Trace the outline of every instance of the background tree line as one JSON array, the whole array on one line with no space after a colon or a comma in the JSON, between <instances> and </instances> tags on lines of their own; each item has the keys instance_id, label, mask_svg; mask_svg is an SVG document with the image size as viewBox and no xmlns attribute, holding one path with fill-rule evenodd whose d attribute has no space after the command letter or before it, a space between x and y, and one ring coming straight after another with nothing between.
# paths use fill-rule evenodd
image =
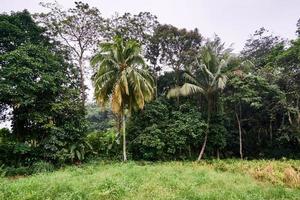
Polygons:
<instances>
[{"instance_id":1,"label":"background tree line","mask_svg":"<svg viewBox=\"0 0 300 200\"><path fill-rule=\"evenodd\" d=\"M233 157L248 158L279 158L283 157L300 158L300 113L299 109L300 91L300 37L290 42L272 34L263 28L257 30L246 43L241 53L236 55L217 37L210 39L203 37L197 29L191 30L181 29L171 25L160 24L155 16L150 13L144 12L134 15L127 13L109 18L103 17L98 9L81 2L76 2L75 7L68 10L61 8L56 4L43 4L50 12L33 15L26 11L0 15L1 36L0 41L0 105L1 119L6 120L11 116L12 130L2 129L0 137L0 162L6 166L30 166L39 161L44 161L58 165L83 161L86 157L115 158L121 157L121 137L122 119L126 121L128 155L131 159L144 160L176 160L214 157L223 158ZM113 41L116 35L123 39L124 45L128 43L137 50L139 56L145 60L145 70L151 74L151 94L153 100L141 98L136 99L136 106L143 110L133 109L128 119L121 118L123 112L110 112L111 106L107 104L105 109L99 110L97 106L86 102L86 80L99 75L97 67L89 68L89 61L99 48L113 48L103 44ZM136 84L138 80L133 75L141 71L132 72L132 85ZM111 108L122 110L122 104L116 104ZM103 100L111 98L108 92L106 96L102 96ZM299 21L295 32L299 35ZM137 91L135 85L132 90ZM131 102L130 98L125 102ZM4 114L10 111L10 115Z\"/></svg>"}]
</instances>

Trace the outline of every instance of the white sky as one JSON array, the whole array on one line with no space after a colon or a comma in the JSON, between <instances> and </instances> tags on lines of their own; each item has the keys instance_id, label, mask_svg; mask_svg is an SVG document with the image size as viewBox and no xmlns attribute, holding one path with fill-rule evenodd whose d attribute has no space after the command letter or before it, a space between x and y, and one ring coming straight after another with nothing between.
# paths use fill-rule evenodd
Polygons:
<instances>
[{"instance_id":1,"label":"white sky","mask_svg":"<svg viewBox=\"0 0 300 200\"><path fill-rule=\"evenodd\" d=\"M141 11L148 11L156 15L161 23L167 23L182 28L192 29L197 27L200 33L207 37L211 37L215 33L219 35L223 41L229 44L234 43L235 52L240 51L249 35L259 28L263 26L275 34L287 38L291 39L295 37L296 23L300 16L300 0L81 0L93 6L98 7L106 18L117 12L121 13L128 12L135 14ZM39 12L43 9L37 4L43 0L0 0L0 12L6 12L27 9L32 12ZM74 6L74 0L58 0L58 2L66 8ZM50 0L46 0L48 3Z\"/></svg>"},{"instance_id":2,"label":"white sky","mask_svg":"<svg viewBox=\"0 0 300 200\"><path fill-rule=\"evenodd\" d=\"M286 38L291 39L295 38L296 25L297 21L300 17L300 0L82 0L83 2L88 3L92 6L98 7L104 17L109 17L116 12L120 13L129 12L135 14L142 11L148 11L154 14L158 17L159 22L164 23L171 24L180 28L184 28L191 29L198 28L200 33L206 37L212 37L214 33L218 34L228 45L234 43L233 47L236 53L242 50L244 43L255 30L264 27L269 30L274 34ZM33 13L43 11L39 3L43 0L0 0L0 12L20 11L26 9ZM67 8L74 6L74 0L58 0L59 4ZM92 91L88 91L90 101L92 98ZM50 0L42 1L45 2L54 2ZM92 84L88 83L90 89L91 85Z\"/></svg>"}]
</instances>

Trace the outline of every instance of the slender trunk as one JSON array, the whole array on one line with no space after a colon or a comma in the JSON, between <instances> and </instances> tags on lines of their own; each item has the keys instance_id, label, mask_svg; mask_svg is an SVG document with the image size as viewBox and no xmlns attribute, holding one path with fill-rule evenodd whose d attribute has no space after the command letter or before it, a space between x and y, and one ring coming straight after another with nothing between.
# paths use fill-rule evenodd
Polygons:
<instances>
[{"instance_id":1,"label":"slender trunk","mask_svg":"<svg viewBox=\"0 0 300 200\"><path fill-rule=\"evenodd\" d=\"M122 122L123 138L123 161L125 162L127 161L126 146L126 117L124 112L123 111L122 118Z\"/></svg>"},{"instance_id":2,"label":"slender trunk","mask_svg":"<svg viewBox=\"0 0 300 200\"><path fill-rule=\"evenodd\" d=\"M217 149L217 160L221 159L220 158L220 152L218 147Z\"/></svg>"},{"instance_id":3,"label":"slender trunk","mask_svg":"<svg viewBox=\"0 0 300 200\"><path fill-rule=\"evenodd\" d=\"M298 128L300 125L300 116L299 103L300 99L299 101L299 97L297 97L296 111L297 113L297 120L296 120Z\"/></svg>"},{"instance_id":4,"label":"slender trunk","mask_svg":"<svg viewBox=\"0 0 300 200\"><path fill-rule=\"evenodd\" d=\"M200 161L202 159L205 149L207 141L210 125L211 111L211 99L208 95L207 101L208 100L207 118L207 127L204 140L201 150L198 157L197 161Z\"/></svg>"},{"instance_id":5,"label":"slender trunk","mask_svg":"<svg viewBox=\"0 0 300 200\"><path fill-rule=\"evenodd\" d=\"M271 146L273 142L272 143L273 139L273 135L272 122L272 117L271 117L269 125L270 133L270 140Z\"/></svg>"},{"instance_id":6,"label":"slender trunk","mask_svg":"<svg viewBox=\"0 0 300 200\"><path fill-rule=\"evenodd\" d=\"M157 99L158 95L158 75L156 75L155 80L155 99Z\"/></svg>"},{"instance_id":7,"label":"slender trunk","mask_svg":"<svg viewBox=\"0 0 300 200\"><path fill-rule=\"evenodd\" d=\"M78 62L79 64L80 80L80 90L82 102L83 106L85 106L86 96L85 92L84 77L84 72L82 59L80 58Z\"/></svg>"},{"instance_id":8,"label":"slender trunk","mask_svg":"<svg viewBox=\"0 0 300 200\"><path fill-rule=\"evenodd\" d=\"M288 118L290 125L293 125L293 123L291 115L289 111L288 112Z\"/></svg>"},{"instance_id":9,"label":"slender trunk","mask_svg":"<svg viewBox=\"0 0 300 200\"><path fill-rule=\"evenodd\" d=\"M155 82L155 99L157 99L158 95L158 75L159 75L157 71L155 71L156 66L155 68L154 66L154 70Z\"/></svg>"},{"instance_id":10,"label":"slender trunk","mask_svg":"<svg viewBox=\"0 0 300 200\"><path fill-rule=\"evenodd\" d=\"M179 67L176 67L176 86L174 87L178 87L179 85ZM177 106L179 106L179 100L180 102L179 95L177 95L176 99L177 97Z\"/></svg>"},{"instance_id":11,"label":"slender trunk","mask_svg":"<svg viewBox=\"0 0 300 200\"><path fill-rule=\"evenodd\" d=\"M189 158L193 157L192 156L191 150L191 146L189 144L188 147Z\"/></svg>"},{"instance_id":12,"label":"slender trunk","mask_svg":"<svg viewBox=\"0 0 300 200\"><path fill-rule=\"evenodd\" d=\"M237 124L238 122L239 135L239 139L240 149L239 147L240 158L243 159L242 143L242 136L241 123L239 117L237 113L234 114L236 114Z\"/></svg>"},{"instance_id":13,"label":"slender trunk","mask_svg":"<svg viewBox=\"0 0 300 200\"><path fill-rule=\"evenodd\" d=\"M208 134L207 131L206 132L203 145L202 146L200 153L198 157L197 161L200 161L202 159L206 145L207 141Z\"/></svg>"}]
</instances>

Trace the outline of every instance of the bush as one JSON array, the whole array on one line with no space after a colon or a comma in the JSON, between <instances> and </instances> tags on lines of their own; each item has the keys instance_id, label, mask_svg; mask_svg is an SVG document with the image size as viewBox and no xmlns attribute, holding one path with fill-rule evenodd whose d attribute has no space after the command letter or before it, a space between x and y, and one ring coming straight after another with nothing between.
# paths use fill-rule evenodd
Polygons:
<instances>
[{"instance_id":1,"label":"bush","mask_svg":"<svg viewBox=\"0 0 300 200\"><path fill-rule=\"evenodd\" d=\"M31 167L27 167L23 166L21 167L9 167L5 168L6 172L6 176L17 176L30 175L32 174L32 170Z\"/></svg>"},{"instance_id":2,"label":"bush","mask_svg":"<svg viewBox=\"0 0 300 200\"><path fill-rule=\"evenodd\" d=\"M120 146L119 135L113 128L109 129L105 132L101 132L95 131L87 134L86 141L87 143L91 145L93 151L90 155L97 155L101 157L113 158L120 154Z\"/></svg>"},{"instance_id":3,"label":"bush","mask_svg":"<svg viewBox=\"0 0 300 200\"><path fill-rule=\"evenodd\" d=\"M0 166L0 177L7 176L20 176L29 175L37 173L50 172L54 171L55 168L54 165L48 162L43 161L39 161L30 166L26 166L12 167L13 166L7 167L5 169L4 165Z\"/></svg>"},{"instance_id":4,"label":"bush","mask_svg":"<svg viewBox=\"0 0 300 200\"><path fill-rule=\"evenodd\" d=\"M37 173L50 172L54 171L55 167L54 169L54 165L48 162L42 161L41 161L34 163L32 166L32 173Z\"/></svg>"},{"instance_id":5,"label":"bush","mask_svg":"<svg viewBox=\"0 0 300 200\"><path fill-rule=\"evenodd\" d=\"M146 105L144 110L134 113L128 126L128 145L134 159L150 160L151 161L159 160L194 159L197 155L199 150L200 142L203 141L204 133L206 129L206 124L200 112L198 112L194 105L184 104L177 108L173 106L168 102L162 99L154 101Z\"/></svg>"},{"instance_id":6,"label":"bush","mask_svg":"<svg viewBox=\"0 0 300 200\"><path fill-rule=\"evenodd\" d=\"M7 171L4 167L4 164L0 165L0 178L4 177L6 175Z\"/></svg>"}]
</instances>

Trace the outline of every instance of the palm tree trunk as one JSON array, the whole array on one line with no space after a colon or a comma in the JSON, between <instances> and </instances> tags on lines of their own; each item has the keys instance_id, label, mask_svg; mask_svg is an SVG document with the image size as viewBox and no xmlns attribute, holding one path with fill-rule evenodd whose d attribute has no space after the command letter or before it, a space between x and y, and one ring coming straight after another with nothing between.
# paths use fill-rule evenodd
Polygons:
<instances>
[{"instance_id":1,"label":"palm tree trunk","mask_svg":"<svg viewBox=\"0 0 300 200\"><path fill-rule=\"evenodd\" d=\"M198 157L197 161L200 161L202 159L205 149L207 141L209 130L210 123L211 113L211 102L212 104L210 97L207 98L208 102L207 117L207 127L204 140L200 153Z\"/></svg>"},{"instance_id":2,"label":"palm tree trunk","mask_svg":"<svg viewBox=\"0 0 300 200\"><path fill-rule=\"evenodd\" d=\"M125 162L127 161L126 146L126 117L124 112L123 111L122 118L122 122L123 138L123 161Z\"/></svg>"}]
</instances>

